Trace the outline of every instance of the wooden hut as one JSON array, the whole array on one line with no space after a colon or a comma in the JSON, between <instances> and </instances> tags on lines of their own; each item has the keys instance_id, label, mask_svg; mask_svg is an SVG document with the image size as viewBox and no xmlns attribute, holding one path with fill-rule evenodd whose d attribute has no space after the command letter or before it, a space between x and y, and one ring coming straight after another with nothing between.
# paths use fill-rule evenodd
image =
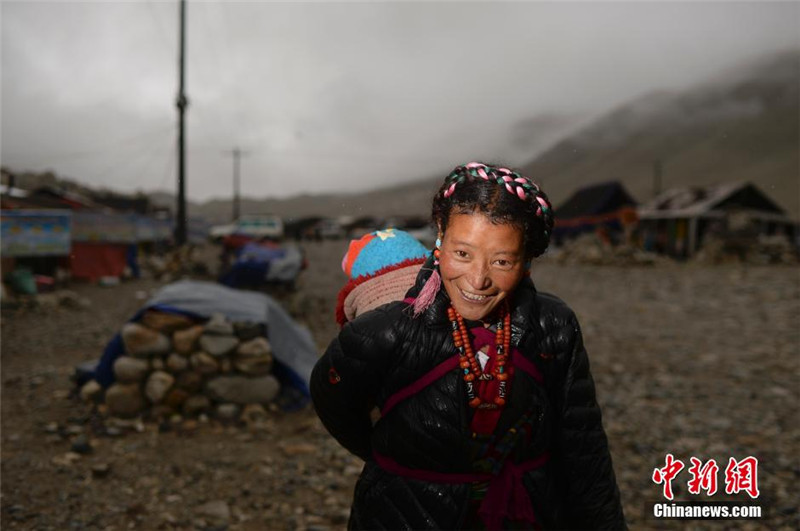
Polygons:
<instances>
[{"instance_id":1,"label":"wooden hut","mask_svg":"<svg viewBox=\"0 0 800 531\"><path fill-rule=\"evenodd\" d=\"M735 235L740 238L756 241L759 236L786 235L791 241L795 241L797 227L783 209L753 184L741 182L702 187L693 187L668 190L657 196L654 200L638 209L639 229L645 249L663 253L680 258L690 258L702 245L705 238L709 235L728 237Z\"/></svg>"}]
</instances>

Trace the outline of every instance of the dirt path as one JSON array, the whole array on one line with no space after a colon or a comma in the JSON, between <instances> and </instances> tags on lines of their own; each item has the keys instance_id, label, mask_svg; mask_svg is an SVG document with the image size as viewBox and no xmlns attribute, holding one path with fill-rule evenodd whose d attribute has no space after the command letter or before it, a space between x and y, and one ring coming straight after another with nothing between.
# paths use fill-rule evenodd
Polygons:
<instances>
[{"instance_id":1,"label":"dirt path","mask_svg":"<svg viewBox=\"0 0 800 531\"><path fill-rule=\"evenodd\" d=\"M321 428L311 409L289 414L272 411L266 424L258 427L225 427L213 421L166 425L144 424L116 436L96 436L93 426L99 419L70 394L69 376L75 363L98 357L107 341L160 283L142 279L111 288L82 285L73 288L92 302L88 309L20 310L2 315L2 529L173 529L212 528L247 529L343 529L359 462L338 447ZM558 266L544 262L533 273L539 289L556 293L573 307L581 320L630 527L635 528L685 528L674 521L665 526L646 515L645 500L658 501L661 489L650 480L653 468L663 466L666 452L688 462L690 457L715 458L723 470L729 457L758 456L763 518L751 528L800 528L795 485L800 478L800 427L797 402L800 385L800 277L794 268L690 267L627 268ZM311 328L321 350L336 333L332 315L336 292L343 278L338 267L346 242L324 242L306 246L310 265L293 296L284 299L288 309ZM685 471L677 488L679 501L698 499L685 492ZM93 451L75 456L68 453L86 441ZM729 520L716 528L751 525Z\"/></svg>"}]
</instances>

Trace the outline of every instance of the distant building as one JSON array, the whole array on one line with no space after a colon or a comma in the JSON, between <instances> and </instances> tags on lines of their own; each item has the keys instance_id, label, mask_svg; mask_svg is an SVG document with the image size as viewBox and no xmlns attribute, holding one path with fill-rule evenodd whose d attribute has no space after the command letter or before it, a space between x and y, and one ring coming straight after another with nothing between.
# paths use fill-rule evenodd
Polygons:
<instances>
[{"instance_id":1,"label":"distant building","mask_svg":"<svg viewBox=\"0 0 800 531\"><path fill-rule=\"evenodd\" d=\"M95 203L119 212L130 212L145 215L152 214L155 210L148 197L141 193L134 196L119 194L107 191L95 192L91 194L91 198Z\"/></svg>"},{"instance_id":2,"label":"distant building","mask_svg":"<svg viewBox=\"0 0 800 531\"><path fill-rule=\"evenodd\" d=\"M797 226L787 215L785 211L751 183L727 183L715 186L674 189L663 192L652 201L638 208L639 230L645 250L655 251L681 258L693 257L708 236L756 242L759 236L785 235L792 242L796 241Z\"/></svg>"},{"instance_id":3,"label":"distant building","mask_svg":"<svg viewBox=\"0 0 800 531\"><path fill-rule=\"evenodd\" d=\"M579 189L561 205L555 208L555 225L553 237L557 246L563 241L587 232L598 232L612 240L618 241L626 228L636 223L636 202L619 182L614 181L592 185Z\"/></svg>"},{"instance_id":4,"label":"distant building","mask_svg":"<svg viewBox=\"0 0 800 531\"><path fill-rule=\"evenodd\" d=\"M3 185L0 201L3 213L0 225L2 232L2 270L4 274L20 267L28 268L35 274L55 276L59 269L69 271L73 278L95 281L106 276L121 277L128 266L136 275L138 268L138 249L149 250L171 239L172 223L170 219L135 212L139 210L148 211L147 204L138 198L126 203L124 196L102 195L102 201L97 201L86 194L53 186L43 186L27 192ZM205 241L208 227L203 225L196 228L200 241ZM108 201L125 210L119 210L108 204Z\"/></svg>"},{"instance_id":5,"label":"distant building","mask_svg":"<svg viewBox=\"0 0 800 531\"><path fill-rule=\"evenodd\" d=\"M32 190L28 190L23 193L18 192L14 194L7 194L2 196L2 209L9 209L34 208L39 209L68 209L72 210L91 209L99 209L101 206L91 200L91 198L79 193L66 191L53 186L44 186Z\"/></svg>"}]
</instances>

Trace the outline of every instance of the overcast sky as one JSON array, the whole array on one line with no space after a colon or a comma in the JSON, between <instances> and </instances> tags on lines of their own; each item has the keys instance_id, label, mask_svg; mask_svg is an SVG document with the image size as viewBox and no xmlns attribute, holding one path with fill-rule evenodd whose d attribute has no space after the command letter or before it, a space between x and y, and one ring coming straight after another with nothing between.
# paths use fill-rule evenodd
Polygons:
<instances>
[{"instance_id":1,"label":"overcast sky","mask_svg":"<svg viewBox=\"0 0 800 531\"><path fill-rule=\"evenodd\" d=\"M373 188L445 172L457 163L473 159L505 160L512 164L523 164L565 130L653 89L681 90L770 51L800 47L800 3L669 2L507 3L189 2L187 9L187 195L195 201L232 194L232 149L238 146L247 153L241 162L242 195L260 197ZM4 2L0 4L2 43L2 164L15 171L51 169L61 176L122 191L176 189L176 164L178 60L178 1L100 2Z\"/></svg>"}]
</instances>

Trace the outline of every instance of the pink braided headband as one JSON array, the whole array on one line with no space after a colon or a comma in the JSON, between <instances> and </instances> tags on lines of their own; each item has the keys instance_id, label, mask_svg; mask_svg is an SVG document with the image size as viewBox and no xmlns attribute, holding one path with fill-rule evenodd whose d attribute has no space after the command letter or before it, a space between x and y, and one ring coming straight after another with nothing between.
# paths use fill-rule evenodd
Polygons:
<instances>
[{"instance_id":1,"label":"pink braided headband","mask_svg":"<svg viewBox=\"0 0 800 531\"><path fill-rule=\"evenodd\" d=\"M507 191L524 201L528 199L529 195L527 191L520 185L525 184L532 185L535 189L540 190L537 184L521 176L515 177L513 172L506 168L501 168L492 169L481 163L475 162L471 162L463 166L464 169L475 169L478 176L489 182L492 178L502 180ZM537 194L531 194L539 204L536 214L540 218L545 210L545 213L550 207L546 200ZM458 181L454 181L443 193L444 198L449 198L454 192Z\"/></svg>"}]
</instances>

